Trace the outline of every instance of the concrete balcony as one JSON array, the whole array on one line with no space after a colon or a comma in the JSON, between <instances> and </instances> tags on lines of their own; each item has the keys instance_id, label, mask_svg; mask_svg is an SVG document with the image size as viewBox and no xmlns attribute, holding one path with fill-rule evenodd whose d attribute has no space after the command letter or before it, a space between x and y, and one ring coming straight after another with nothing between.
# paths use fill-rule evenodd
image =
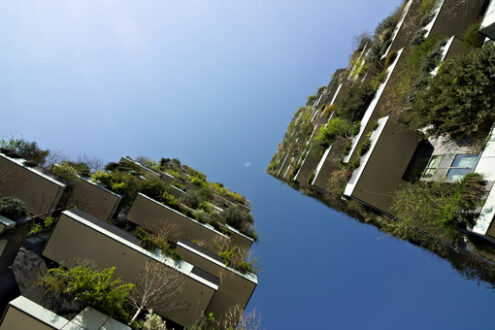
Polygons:
<instances>
[{"instance_id":1,"label":"concrete balcony","mask_svg":"<svg viewBox=\"0 0 495 330\"><path fill-rule=\"evenodd\" d=\"M230 241L232 246L236 246L240 248L240 249L249 250L254 242L254 239L244 234L235 228L232 227L226 224L224 225L223 226L224 230L228 232L230 236Z\"/></svg>"},{"instance_id":2,"label":"concrete balcony","mask_svg":"<svg viewBox=\"0 0 495 330\"><path fill-rule=\"evenodd\" d=\"M122 198L121 196L98 184L93 182L89 179L79 176L79 180L67 184L71 186L71 189L67 189L67 192L64 203L63 208L67 209L75 207L91 214L101 219L107 220L111 219L114 215Z\"/></svg>"},{"instance_id":3,"label":"concrete balcony","mask_svg":"<svg viewBox=\"0 0 495 330\"><path fill-rule=\"evenodd\" d=\"M294 180L300 185L308 185L313 181L309 182L308 181L311 175L314 171L317 166L320 159L320 155L315 148L310 147L310 148L306 156L303 160L300 168L296 175L295 174Z\"/></svg>"},{"instance_id":4,"label":"concrete balcony","mask_svg":"<svg viewBox=\"0 0 495 330\"><path fill-rule=\"evenodd\" d=\"M150 169L143 165L138 162L135 161L128 157L122 157L119 162L123 164L126 164L131 166L132 167L136 167L140 169L144 175L149 175L151 176L160 178L161 177L161 173L159 173Z\"/></svg>"},{"instance_id":5,"label":"concrete balcony","mask_svg":"<svg viewBox=\"0 0 495 330\"><path fill-rule=\"evenodd\" d=\"M410 41L411 37L410 29L416 18L420 5L419 1L408 0L405 4L400 17L399 21L394 30L391 37L391 41L389 46L385 52L382 56L384 60L391 51L396 51L408 45Z\"/></svg>"},{"instance_id":6,"label":"concrete balcony","mask_svg":"<svg viewBox=\"0 0 495 330\"><path fill-rule=\"evenodd\" d=\"M167 239L175 243L182 239L201 242L211 251L217 251L218 249L215 243L228 242L230 237L216 230L210 225L201 223L189 217L178 211L156 201L140 193L136 198L127 216L128 220L154 233L162 233L166 235Z\"/></svg>"},{"instance_id":7,"label":"concrete balcony","mask_svg":"<svg viewBox=\"0 0 495 330\"><path fill-rule=\"evenodd\" d=\"M224 315L228 308L232 306L239 305L240 308L244 309L249 301L257 285L257 275L250 273L244 274L234 269L224 265L223 261L219 256L208 251L192 243L185 240L180 240L177 244L177 252L188 262L212 274L220 279L218 290L213 297L205 313L213 312L217 319Z\"/></svg>"},{"instance_id":8,"label":"concrete balcony","mask_svg":"<svg viewBox=\"0 0 495 330\"><path fill-rule=\"evenodd\" d=\"M20 296L10 302L6 311L0 323L0 330L7 330L30 329L35 330L49 329L78 330L98 330L102 329L127 330L132 328L102 313L91 307L87 307L70 320L59 315L23 296Z\"/></svg>"},{"instance_id":9,"label":"concrete balcony","mask_svg":"<svg viewBox=\"0 0 495 330\"><path fill-rule=\"evenodd\" d=\"M3 154L0 154L0 197L14 196L25 202L28 211L33 217L50 215L56 208L63 193L66 185L60 181L45 173L41 169L29 167L23 165L24 160L11 158Z\"/></svg>"},{"instance_id":10,"label":"concrete balcony","mask_svg":"<svg viewBox=\"0 0 495 330\"><path fill-rule=\"evenodd\" d=\"M420 136L419 133L411 131L399 124L395 123L388 117L384 117L378 120L378 127L374 130L370 136L370 146L368 150L360 159L360 165L353 172L351 178L345 188L344 195L355 199L366 205L386 214L393 215L391 210L393 195L400 185L405 183L403 177L413 156L419 141Z\"/></svg>"},{"instance_id":11,"label":"concrete balcony","mask_svg":"<svg viewBox=\"0 0 495 330\"><path fill-rule=\"evenodd\" d=\"M184 261L175 261L169 257L158 252L152 253L142 248L137 238L127 232L78 210L64 211L43 251L43 256L58 263L76 258L93 260L99 267L115 267L115 275L121 277L124 281L138 284L138 277L142 276L142 272L147 262L157 263L178 276L178 280L182 288L174 299L181 308L171 310L165 305L149 306L157 313L183 326L191 325L206 309L218 288L218 279L202 270Z\"/></svg>"},{"instance_id":12,"label":"concrete balcony","mask_svg":"<svg viewBox=\"0 0 495 330\"><path fill-rule=\"evenodd\" d=\"M389 81L394 81L400 75L400 71L395 68L399 66L399 62L403 59L402 55L403 49L402 49L397 52L395 60L391 63L387 69L387 75L385 80L378 88L373 99L370 103L361 120L360 125L360 130L358 134L352 139L352 144L351 149L348 154L343 159L344 163L348 163L350 161L354 154L358 145L362 140L367 132L369 131L371 123L379 117L380 110L384 105L383 99L384 93L388 87Z\"/></svg>"},{"instance_id":13,"label":"concrete balcony","mask_svg":"<svg viewBox=\"0 0 495 330\"><path fill-rule=\"evenodd\" d=\"M429 24L424 27L425 31L425 38L432 34L445 37L454 35L462 37L469 26L477 21L483 14L485 0L475 0L467 1L461 4L459 0L439 0L437 5L433 12L433 18Z\"/></svg>"}]
</instances>

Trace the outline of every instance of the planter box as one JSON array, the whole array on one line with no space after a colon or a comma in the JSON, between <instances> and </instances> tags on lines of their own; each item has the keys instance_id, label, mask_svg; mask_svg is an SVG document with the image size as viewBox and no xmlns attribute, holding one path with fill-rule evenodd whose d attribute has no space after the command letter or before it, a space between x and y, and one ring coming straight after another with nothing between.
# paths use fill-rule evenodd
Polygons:
<instances>
[{"instance_id":1,"label":"planter box","mask_svg":"<svg viewBox=\"0 0 495 330\"><path fill-rule=\"evenodd\" d=\"M164 232L168 240L175 243L182 239L186 239L190 241L200 241L205 243L209 250L214 251L218 250L214 242L221 242L230 240L228 236L216 230L210 225L203 224L193 219L188 217L180 212L158 202L140 193L139 193L134 202L127 216L128 220L152 232L157 233Z\"/></svg>"},{"instance_id":2,"label":"planter box","mask_svg":"<svg viewBox=\"0 0 495 330\"><path fill-rule=\"evenodd\" d=\"M75 184L74 184L70 200L71 207L76 207L101 219L108 220L113 217L122 198L121 196L85 178L81 178L81 180Z\"/></svg>"},{"instance_id":3,"label":"planter box","mask_svg":"<svg viewBox=\"0 0 495 330\"><path fill-rule=\"evenodd\" d=\"M220 279L218 290L213 297L205 313L213 312L217 319L221 318L230 306L238 305L244 310L249 300L257 285L257 276L251 273L244 274L224 265L222 259L206 250L192 243L185 240L180 240L177 244L177 252L188 262L212 274Z\"/></svg>"},{"instance_id":4,"label":"planter box","mask_svg":"<svg viewBox=\"0 0 495 330\"><path fill-rule=\"evenodd\" d=\"M387 116L378 120L379 125L373 132L370 137L371 143L369 150L361 157L361 162L359 167L355 169L344 191L344 195L351 197L385 214L393 214L390 208L392 206L393 192L398 189L400 185L405 183L403 177L413 156L419 141L419 133L410 131L402 125L395 123Z\"/></svg>"},{"instance_id":5,"label":"planter box","mask_svg":"<svg viewBox=\"0 0 495 330\"><path fill-rule=\"evenodd\" d=\"M108 220L113 217L122 198L121 196L98 184L84 177L79 177L79 181L69 183L70 188L67 189L62 199L64 204L63 209L77 208L89 213L101 219Z\"/></svg>"},{"instance_id":6,"label":"planter box","mask_svg":"<svg viewBox=\"0 0 495 330\"><path fill-rule=\"evenodd\" d=\"M45 174L41 169L28 167L23 165L23 159L14 159L0 153L0 197L14 196L24 201L28 211L33 217L50 215L56 208L59 201L66 186L65 184L49 175Z\"/></svg>"},{"instance_id":7,"label":"planter box","mask_svg":"<svg viewBox=\"0 0 495 330\"><path fill-rule=\"evenodd\" d=\"M87 307L71 320L69 320L30 300L23 296L20 296L10 302L0 325L0 330L31 329L35 330L48 329L94 330L105 329L131 330L130 327L102 313L91 307Z\"/></svg>"},{"instance_id":8,"label":"planter box","mask_svg":"<svg viewBox=\"0 0 495 330\"><path fill-rule=\"evenodd\" d=\"M157 313L183 326L187 326L193 323L207 307L218 287L216 278L184 261L176 261L160 253L152 253L140 247L139 242L134 236L118 228L78 210L74 211L64 211L43 251L44 256L58 263L75 258L93 260L99 267L116 267L115 274L128 282L135 282L148 261L159 263L177 274L184 288L174 299L183 307L171 311L165 306L149 306Z\"/></svg>"}]
</instances>

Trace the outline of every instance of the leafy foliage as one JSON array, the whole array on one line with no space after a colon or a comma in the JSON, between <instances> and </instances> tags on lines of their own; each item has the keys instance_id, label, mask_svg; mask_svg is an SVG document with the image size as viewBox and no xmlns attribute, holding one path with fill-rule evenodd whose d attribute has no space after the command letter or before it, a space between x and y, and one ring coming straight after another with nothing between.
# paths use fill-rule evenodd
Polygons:
<instances>
[{"instance_id":1,"label":"leafy foliage","mask_svg":"<svg viewBox=\"0 0 495 330\"><path fill-rule=\"evenodd\" d=\"M150 233L141 227L137 226L133 233L140 241L142 247L148 251L153 252L157 249L159 249L165 254L171 257L175 260L181 259L180 255L176 251L170 244L165 236L161 234L154 234Z\"/></svg>"},{"instance_id":2,"label":"leafy foliage","mask_svg":"<svg viewBox=\"0 0 495 330\"><path fill-rule=\"evenodd\" d=\"M225 223L239 230L245 230L253 223L253 219L251 215L247 213L240 211L238 207L230 205L223 213Z\"/></svg>"},{"instance_id":3,"label":"leafy foliage","mask_svg":"<svg viewBox=\"0 0 495 330\"><path fill-rule=\"evenodd\" d=\"M76 301L89 305L110 316L121 320L125 322L129 320L129 315L126 309L129 294L135 284L123 284L120 278L115 279L113 278L115 267L107 268L100 271L84 266L77 266L69 269L57 268L49 269L47 273L40 278L40 285L45 289L45 293L50 292L57 295L62 294L69 295Z\"/></svg>"},{"instance_id":4,"label":"leafy foliage","mask_svg":"<svg viewBox=\"0 0 495 330\"><path fill-rule=\"evenodd\" d=\"M351 134L352 128L352 124L347 120L339 117L335 117L325 126L321 127L318 134L315 139L316 144L324 148L328 147L333 140L338 136L347 137Z\"/></svg>"},{"instance_id":5,"label":"leafy foliage","mask_svg":"<svg viewBox=\"0 0 495 330\"><path fill-rule=\"evenodd\" d=\"M417 228L443 240L450 242L455 242L461 238L456 228L464 228L468 225L473 225L473 219L474 215L472 211L477 207L484 191L484 185L483 178L478 174L468 174L459 183L453 184L449 184L437 182L426 182L408 183L395 193L394 202L392 209L397 215L399 222L395 233L401 235L401 233L407 233L407 227Z\"/></svg>"},{"instance_id":6,"label":"leafy foliage","mask_svg":"<svg viewBox=\"0 0 495 330\"><path fill-rule=\"evenodd\" d=\"M352 122L359 121L364 114L369 104L372 100L374 96L375 91L369 83L365 83L361 84L356 84L350 87L343 92L341 97L337 103L337 115L342 118Z\"/></svg>"},{"instance_id":7,"label":"leafy foliage","mask_svg":"<svg viewBox=\"0 0 495 330\"><path fill-rule=\"evenodd\" d=\"M43 150L39 148L36 142L29 142L23 139L17 139L11 138L8 140L4 139L0 140L0 152L4 153L8 156L15 158L23 158L34 163L32 164L41 166L45 164L46 159L49 154L49 150Z\"/></svg>"},{"instance_id":8,"label":"leafy foliage","mask_svg":"<svg viewBox=\"0 0 495 330\"><path fill-rule=\"evenodd\" d=\"M474 50L469 54L453 58L445 62L430 85L417 92L412 105L412 110L409 114L408 119L412 128L422 128L428 126L427 134L434 136L448 134L452 139L467 138L472 136L485 137L495 117L494 107L495 103L495 61L495 50L493 46L488 45L484 48Z\"/></svg>"},{"instance_id":9,"label":"leafy foliage","mask_svg":"<svg viewBox=\"0 0 495 330\"><path fill-rule=\"evenodd\" d=\"M0 200L0 215L1 215L13 220L21 217L27 215L27 211L25 203L21 200L17 198L13 197L2 197Z\"/></svg>"},{"instance_id":10,"label":"leafy foliage","mask_svg":"<svg viewBox=\"0 0 495 330\"><path fill-rule=\"evenodd\" d=\"M253 266L254 260L250 261L246 261L243 256L244 255L238 247L235 246L231 248L227 247L226 249L220 251L218 255L224 260L224 264L237 270L243 273L250 272L254 272L255 270Z\"/></svg>"},{"instance_id":11,"label":"leafy foliage","mask_svg":"<svg viewBox=\"0 0 495 330\"><path fill-rule=\"evenodd\" d=\"M80 180L78 171L72 166L68 164L64 163L60 164L53 165L51 171L56 175L66 181L70 183L75 183Z\"/></svg>"}]
</instances>

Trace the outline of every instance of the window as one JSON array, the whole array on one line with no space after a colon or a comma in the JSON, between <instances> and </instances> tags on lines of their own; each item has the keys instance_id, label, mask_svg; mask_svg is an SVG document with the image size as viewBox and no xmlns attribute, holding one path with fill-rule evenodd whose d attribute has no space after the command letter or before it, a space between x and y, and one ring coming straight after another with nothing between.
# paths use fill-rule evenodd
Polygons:
<instances>
[{"instance_id":1,"label":"window","mask_svg":"<svg viewBox=\"0 0 495 330\"><path fill-rule=\"evenodd\" d=\"M432 178L435 174L443 157L442 155L438 156L432 156L423 174L423 178Z\"/></svg>"},{"instance_id":2,"label":"window","mask_svg":"<svg viewBox=\"0 0 495 330\"><path fill-rule=\"evenodd\" d=\"M478 159L478 155L456 155L447 173L447 179L450 181L457 181L461 179L466 175L472 172L476 164Z\"/></svg>"}]
</instances>

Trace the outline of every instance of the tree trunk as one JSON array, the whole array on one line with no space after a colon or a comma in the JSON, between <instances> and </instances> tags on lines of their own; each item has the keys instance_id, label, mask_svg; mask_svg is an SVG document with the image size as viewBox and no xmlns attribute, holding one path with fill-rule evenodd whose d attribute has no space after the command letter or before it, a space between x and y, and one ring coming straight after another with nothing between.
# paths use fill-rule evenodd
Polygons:
<instances>
[{"instance_id":1,"label":"tree trunk","mask_svg":"<svg viewBox=\"0 0 495 330\"><path fill-rule=\"evenodd\" d=\"M141 305L137 310L136 312L129 323L127 324L130 325L134 322L141 312L143 308Z\"/></svg>"}]
</instances>

